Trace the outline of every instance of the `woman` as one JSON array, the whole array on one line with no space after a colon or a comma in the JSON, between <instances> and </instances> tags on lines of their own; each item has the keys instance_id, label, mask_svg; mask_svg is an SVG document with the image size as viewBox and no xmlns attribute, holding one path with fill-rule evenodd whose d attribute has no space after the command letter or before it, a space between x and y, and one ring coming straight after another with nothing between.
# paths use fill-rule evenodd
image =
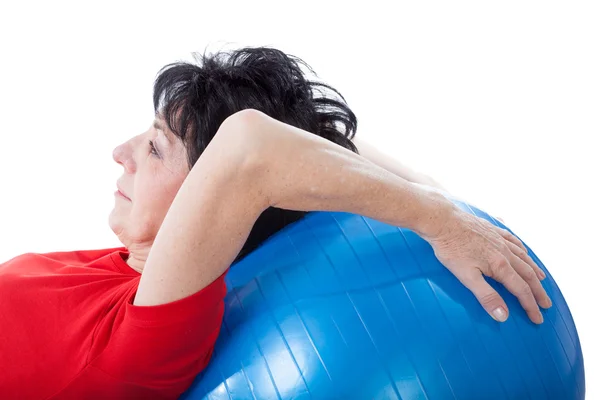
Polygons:
<instances>
[{"instance_id":1,"label":"woman","mask_svg":"<svg viewBox=\"0 0 600 400\"><path fill-rule=\"evenodd\" d=\"M501 282L516 295L534 323L543 322L538 305L548 308L551 304L539 281L545 277L526 252L521 242L509 233L455 207L445 196L409 183L404 178L431 184L370 148L364 152L374 163L359 155L353 140L357 120L343 100L327 97L328 86L307 81L300 67L301 61L270 48L250 48L203 57L198 64L180 63L166 66L156 79L154 90L155 119L148 130L115 148L114 159L124 168L109 223L124 248L21 255L0 266L0 368L0 398L43 399L176 398L186 390L209 361L223 315L225 288L223 278L228 268L271 235L315 209L352 212L414 230L433 246L437 258L471 290L492 317L503 322L509 314L505 303L483 278L484 274Z\"/></svg>"}]
</instances>

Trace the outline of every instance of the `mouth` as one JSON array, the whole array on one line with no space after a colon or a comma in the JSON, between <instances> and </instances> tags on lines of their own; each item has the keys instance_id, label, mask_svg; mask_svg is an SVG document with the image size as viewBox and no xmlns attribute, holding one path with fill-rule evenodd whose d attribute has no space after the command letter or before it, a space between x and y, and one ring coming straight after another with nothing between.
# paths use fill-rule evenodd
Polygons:
<instances>
[{"instance_id":1,"label":"mouth","mask_svg":"<svg viewBox=\"0 0 600 400\"><path fill-rule=\"evenodd\" d=\"M132 200L122 192L118 186L117 187L117 191L115 193L116 196L119 196L124 198L130 201Z\"/></svg>"}]
</instances>

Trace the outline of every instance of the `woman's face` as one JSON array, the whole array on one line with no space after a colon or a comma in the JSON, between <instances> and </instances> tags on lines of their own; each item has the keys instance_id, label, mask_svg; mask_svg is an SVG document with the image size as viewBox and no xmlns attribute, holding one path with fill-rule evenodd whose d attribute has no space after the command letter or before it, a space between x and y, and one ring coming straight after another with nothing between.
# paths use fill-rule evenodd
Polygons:
<instances>
[{"instance_id":1,"label":"woman's face","mask_svg":"<svg viewBox=\"0 0 600 400\"><path fill-rule=\"evenodd\" d=\"M131 252L147 254L171 204L189 172L187 161L187 152L183 144L166 126L163 120L157 116L152 125L147 131L130 139L113 150L113 159L124 167L124 173L117 183L121 191L127 198L115 194L115 205L109 217L109 225L121 242Z\"/></svg>"}]
</instances>

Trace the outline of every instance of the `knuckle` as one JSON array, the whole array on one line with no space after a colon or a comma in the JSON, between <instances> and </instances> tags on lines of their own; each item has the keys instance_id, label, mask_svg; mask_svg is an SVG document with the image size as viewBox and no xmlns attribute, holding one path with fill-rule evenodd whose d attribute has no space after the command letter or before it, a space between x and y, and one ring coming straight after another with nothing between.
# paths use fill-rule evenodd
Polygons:
<instances>
[{"instance_id":1,"label":"knuckle","mask_svg":"<svg viewBox=\"0 0 600 400\"><path fill-rule=\"evenodd\" d=\"M492 306L498 303L499 297L500 296L496 293L494 292L490 292L485 294L480 297L480 301L483 306L487 308L487 307Z\"/></svg>"},{"instance_id":2,"label":"knuckle","mask_svg":"<svg viewBox=\"0 0 600 400\"><path fill-rule=\"evenodd\" d=\"M523 278L528 282L533 282L537 280L537 276L535 272L532 268L528 268L523 274Z\"/></svg>"},{"instance_id":3,"label":"knuckle","mask_svg":"<svg viewBox=\"0 0 600 400\"><path fill-rule=\"evenodd\" d=\"M491 260L490 265L491 270L493 278L502 278L507 275L508 267L508 262L504 256L498 255Z\"/></svg>"},{"instance_id":4,"label":"knuckle","mask_svg":"<svg viewBox=\"0 0 600 400\"><path fill-rule=\"evenodd\" d=\"M526 255L525 251L522 248L518 247L513 252L520 258L524 259Z\"/></svg>"},{"instance_id":5,"label":"knuckle","mask_svg":"<svg viewBox=\"0 0 600 400\"><path fill-rule=\"evenodd\" d=\"M502 246L502 253L505 254L509 255L513 254L512 247L507 244L511 242L509 242Z\"/></svg>"},{"instance_id":6,"label":"knuckle","mask_svg":"<svg viewBox=\"0 0 600 400\"><path fill-rule=\"evenodd\" d=\"M519 285L516 291L519 298L520 297L533 297L533 293L529 285L525 283Z\"/></svg>"},{"instance_id":7,"label":"knuckle","mask_svg":"<svg viewBox=\"0 0 600 400\"><path fill-rule=\"evenodd\" d=\"M510 235L510 232L509 232L505 229L502 227L496 226L497 231L503 236L506 237L508 235Z\"/></svg>"}]
</instances>

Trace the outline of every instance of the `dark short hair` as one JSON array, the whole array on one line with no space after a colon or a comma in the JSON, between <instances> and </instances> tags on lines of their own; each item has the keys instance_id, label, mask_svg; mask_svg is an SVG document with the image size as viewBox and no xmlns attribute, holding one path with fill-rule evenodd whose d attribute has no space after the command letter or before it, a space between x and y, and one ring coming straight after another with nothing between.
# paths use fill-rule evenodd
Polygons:
<instances>
[{"instance_id":1,"label":"dark short hair","mask_svg":"<svg viewBox=\"0 0 600 400\"><path fill-rule=\"evenodd\" d=\"M223 121L232 114L245 109L256 109L275 119L320 136L356 153L357 149L351 140L356 133L357 119L340 93L329 85L308 79L303 71L303 67L311 74L316 75L309 65L300 59L273 48L265 47L256 47L202 54L194 53L195 63L178 62L167 65L160 70L154 84L153 102L155 111L164 118L169 128L184 144L188 153L188 164L191 169L214 136ZM270 207L262 213L256 222L246 242L234 262L238 261L279 230L305 216L306 212Z\"/></svg>"}]
</instances>

